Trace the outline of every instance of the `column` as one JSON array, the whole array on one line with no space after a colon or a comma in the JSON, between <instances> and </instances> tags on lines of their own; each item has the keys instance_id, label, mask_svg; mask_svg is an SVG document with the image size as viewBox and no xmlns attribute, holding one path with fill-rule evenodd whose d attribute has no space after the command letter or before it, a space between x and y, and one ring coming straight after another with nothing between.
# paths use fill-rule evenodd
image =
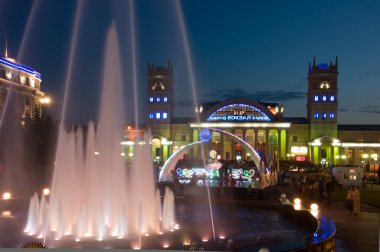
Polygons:
<instances>
[{"instance_id":1,"label":"column","mask_svg":"<svg viewBox=\"0 0 380 252\"><path fill-rule=\"evenodd\" d=\"M267 129L265 129L265 151L266 153L264 154L269 155L269 143L270 145L269 140L269 130Z\"/></svg>"},{"instance_id":2,"label":"column","mask_svg":"<svg viewBox=\"0 0 380 252\"><path fill-rule=\"evenodd\" d=\"M354 147L354 163L357 164L361 164L361 157L359 157L359 149L356 147ZM345 148L345 152L347 149L348 148Z\"/></svg>"},{"instance_id":3,"label":"column","mask_svg":"<svg viewBox=\"0 0 380 252\"><path fill-rule=\"evenodd\" d=\"M285 130L286 137L285 146L285 157L289 152L289 131L287 130Z\"/></svg>"},{"instance_id":4,"label":"column","mask_svg":"<svg viewBox=\"0 0 380 252\"><path fill-rule=\"evenodd\" d=\"M281 159L282 158L281 147L281 129L277 129L277 147L278 159Z\"/></svg>"},{"instance_id":5,"label":"column","mask_svg":"<svg viewBox=\"0 0 380 252\"><path fill-rule=\"evenodd\" d=\"M309 152L310 162L314 163L314 147L313 146L309 146Z\"/></svg>"},{"instance_id":6,"label":"column","mask_svg":"<svg viewBox=\"0 0 380 252\"><path fill-rule=\"evenodd\" d=\"M233 139L232 138L231 136L231 144L230 142L231 146L231 160L234 160L235 158L235 143ZM231 132L234 136L235 134L235 130L233 129L232 128Z\"/></svg>"},{"instance_id":7,"label":"column","mask_svg":"<svg viewBox=\"0 0 380 252\"><path fill-rule=\"evenodd\" d=\"M222 159L225 159L224 146L224 134L223 133L219 133L221 134L221 144L220 142L221 146L221 150L220 148L221 152L220 154Z\"/></svg>"},{"instance_id":8,"label":"column","mask_svg":"<svg viewBox=\"0 0 380 252\"><path fill-rule=\"evenodd\" d=\"M254 130L254 149L257 150L257 146L258 147L257 145L258 143L257 139L258 141L258 130L256 127Z\"/></svg>"},{"instance_id":9,"label":"column","mask_svg":"<svg viewBox=\"0 0 380 252\"><path fill-rule=\"evenodd\" d=\"M245 146L244 148L242 145L242 159L245 160L247 159L246 156ZM244 127L244 129L242 129L243 133L243 140L246 141L247 141L247 137L246 135L247 131Z\"/></svg>"}]
</instances>

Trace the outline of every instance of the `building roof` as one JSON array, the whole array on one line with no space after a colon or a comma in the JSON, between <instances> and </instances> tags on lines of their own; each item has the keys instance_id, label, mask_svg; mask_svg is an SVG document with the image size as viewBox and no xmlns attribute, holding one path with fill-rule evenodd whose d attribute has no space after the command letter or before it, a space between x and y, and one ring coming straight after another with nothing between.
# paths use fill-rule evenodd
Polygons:
<instances>
[{"instance_id":1,"label":"building roof","mask_svg":"<svg viewBox=\"0 0 380 252\"><path fill-rule=\"evenodd\" d=\"M307 124L309 123L307 119L308 118L302 117L284 117L283 120L287 122L290 122L294 124Z\"/></svg>"},{"instance_id":2,"label":"building roof","mask_svg":"<svg viewBox=\"0 0 380 252\"><path fill-rule=\"evenodd\" d=\"M349 124L345 124L343 125L338 125L338 131L380 131L380 125L375 124L369 125L361 125Z\"/></svg>"}]
</instances>

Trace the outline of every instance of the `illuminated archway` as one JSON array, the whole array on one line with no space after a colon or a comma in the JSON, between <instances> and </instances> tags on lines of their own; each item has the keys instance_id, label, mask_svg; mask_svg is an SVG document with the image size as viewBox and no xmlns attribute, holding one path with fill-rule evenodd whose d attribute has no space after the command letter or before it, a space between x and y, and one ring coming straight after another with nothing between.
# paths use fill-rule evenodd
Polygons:
<instances>
[{"instance_id":1,"label":"illuminated archway","mask_svg":"<svg viewBox=\"0 0 380 252\"><path fill-rule=\"evenodd\" d=\"M263 160L262 162L262 159L254 148L248 143L243 139L231 133L220 129L212 128L210 130L222 133L223 134L228 135L232 138L237 142L242 145L245 150L250 154L253 160L261 175L265 172L265 168L267 173L269 168L265 167Z\"/></svg>"},{"instance_id":2,"label":"illuminated archway","mask_svg":"<svg viewBox=\"0 0 380 252\"><path fill-rule=\"evenodd\" d=\"M171 172L175 167L175 166L182 155L186 154L185 153L196 145L201 143L203 142L199 141L197 142L191 143L187 145L182 147L174 153L167 159L162 168L159 175L159 182L166 181L167 181L169 176L171 176Z\"/></svg>"},{"instance_id":3,"label":"illuminated archway","mask_svg":"<svg viewBox=\"0 0 380 252\"><path fill-rule=\"evenodd\" d=\"M242 145L245 150L250 154L260 174L260 177L263 177L263 175L266 171L268 174L268 167L265 167L265 163L255 149L248 143L243 139L229 132L219 129L211 128L210 130L218 132L229 136L237 142ZM174 170L175 166L178 162L179 158L196 145L202 143L202 140L197 142L191 143L181 148L172 155L164 164L160 172L159 179L160 182L168 180L169 176L172 176L171 171Z\"/></svg>"}]
</instances>

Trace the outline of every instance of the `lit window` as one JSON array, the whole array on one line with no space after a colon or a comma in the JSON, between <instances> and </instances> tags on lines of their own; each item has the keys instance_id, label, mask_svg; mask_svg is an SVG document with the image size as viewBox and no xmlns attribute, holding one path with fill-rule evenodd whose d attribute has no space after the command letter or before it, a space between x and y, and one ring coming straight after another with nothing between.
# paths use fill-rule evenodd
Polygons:
<instances>
[{"instance_id":1,"label":"lit window","mask_svg":"<svg viewBox=\"0 0 380 252\"><path fill-rule=\"evenodd\" d=\"M329 116L331 117L329 118L334 118L335 116L335 115L332 111Z\"/></svg>"},{"instance_id":2,"label":"lit window","mask_svg":"<svg viewBox=\"0 0 380 252\"><path fill-rule=\"evenodd\" d=\"M157 97L156 100L158 102L160 102L160 97Z\"/></svg>"},{"instance_id":3,"label":"lit window","mask_svg":"<svg viewBox=\"0 0 380 252\"><path fill-rule=\"evenodd\" d=\"M161 117L159 112L157 112L156 115L156 119L160 119Z\"/></svg>"},{"instance_id":4,"label":"lit window","mask_svg":"<svg viewBox=\"0 0 380 252\"><path fill-rule=\"evenodd\" d=\"M328 98L324 95L322 98L323 101L326 101L327 99Z\"/></svg>"},{"instance_id":5,"label":"lit window","mask_svg":"<svg viewBox=\"0 0 380 252\"><path fill-rule=\"evenodd\" d=\"M322 83L321 81L320 88L323 89L329 89L330 87L329 83L327 81L323 81Z\"/></svg>"},{"instance_id":6,"label":"lit window","mask_svg":"<svg viewBox=\"0 0 380 252\"><path fill-rule=\"evenodd\" d=\"M6 74L7 79L11 79L12 77L12 72L11 71L7 71Z\"/></svg>"},{"instance_id":7,"label":"lit window","mask_svg":"<svg viewBox=\"0 0 380 252\"><path fill-rule=\"evenodd\" d=\"M335 101L335 96L331 95L333 96L330 96L330 101Z\"/></svg>"},{"instance_id":8,"label":"lit window","mask_svg":"<svg viewBox=\"0 0 380 252\"><path fill-rule=\"evenodd\" d=\"M318 96L314 96L314 101L318 101L319 99L319 97Z\"/></svg>"},{"instance_id":9,"label":"lit window","mask_svg":"<svg viewBox=\"0 0 380 252\"><path fill-rule=\"evenodd\" d=\"M149 114L149 118L152 119L153 119L154 116L152 112L150 113Z\"/></svg>"},{"instance_id":10,"label":"lit window","mask_svg":"<svg viewBox=\"0 0 380 252\"><path fill-rule=\"evenodd\" d=\"M154 100L153 96L152 98L151 96L149 99L150 102L153 102Z\"/></svg>"},{"instance_id":11,"label":"lit window","mask_svg":"<svg viewBox=\"0 0 380 252\"><path fill-rule=\"evenodd\" d=\"M318 112L314 112L314 118L319 118L319 116Z\"/></svg>"},{"instance_id":12,"label":"lit window","mask_svg":"<svg viewBox=\"0 0 380 252\"><path fill-rule=\"evenodd\" d=\"M167 102L168 101L168 97L165 96L164 98L164 102Z\"/></svg>"},{"instance_id":13,"label":"lit window","mask_svg":"<svg viewBox=\"0 0 380 252\"><path fill-rule=\"evenodd\" d=\"M165 111L163 114L163 119L167 119L167 113Z\"/></svg>"},{"instance_id":14,"label":"lit window","mask_svg":"<svg viewBox=\"0 0 380 252\"><path fill-rule=\"evenodd\" d=\"M325 111L324 113L323 111L322 116L323 119L327 117L327 113Z\"/></svg>"}]
</instances>

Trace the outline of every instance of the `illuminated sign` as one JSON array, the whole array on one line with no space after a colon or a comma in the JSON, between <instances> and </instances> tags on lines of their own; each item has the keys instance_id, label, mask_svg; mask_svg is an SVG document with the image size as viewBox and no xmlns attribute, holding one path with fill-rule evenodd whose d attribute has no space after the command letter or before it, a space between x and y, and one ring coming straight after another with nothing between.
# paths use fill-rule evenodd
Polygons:
<instances>
[{"instance_id":1,"label":"illuminated sign","mask_svg":"<svg viewBox=\"0 0 380 252\"><path fill-rule=\"evenodd\" d=\"M188 168L176 168L176 172L180 179L190 179L194 176L199 177L201 180L203 175L211 179L215 179L219 177L219 170L214 169L196 168L186 169ZM241 178L246 180L250 180L255 175L255 171L256 170L252 169L233 168L232 171L232 177L237 180Z\"/></svg>"},{"instance_id":2,"label":"illuminated sign","mask_svg":"<svg viewBox=\"0 0 380 252\"><path fill-rule=\"evenodd\" d=\"M291 149L291 153L294 154L302 155L306 155L308 151L308 148L304 146L292 146Z\"/></svg>"},{"instance_id":3,"label":"illuminated sign","mask_svg":"<svg viewBox=\"0 0 380 252\"><path fill-rule=\"evenodd\" d=\"M297 161L306 161L306 156L296 156L295 159Z\"/></svg>"},{"instance_id":4,"label":"illuminated sign","mask_svg":"<svg viewBox=\"0 0 380 252\"><path fill-rule=\"evenodd\" d=\"M207 119L207 121L246 121L250 122L255 121L265 121L267 122L272 120L263 112L257 108L249 105L243 104L232 104L223 107L219 109L210 115Z\"/></svg>"}]
</instances>

